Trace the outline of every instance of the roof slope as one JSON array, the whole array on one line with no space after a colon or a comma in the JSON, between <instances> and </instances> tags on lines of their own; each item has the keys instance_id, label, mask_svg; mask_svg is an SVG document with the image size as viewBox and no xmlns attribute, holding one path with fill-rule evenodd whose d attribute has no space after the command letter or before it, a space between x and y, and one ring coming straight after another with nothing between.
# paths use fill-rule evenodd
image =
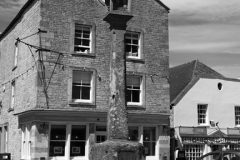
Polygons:
<instances>
[{"instance_id":1,"label":"roof slope","mask_svg":"<svg viewBox=\"0 0 240 160\"><path fill-rule=\"evenodd\" d=\"M174 67L170 68L170 98L171 104L176 104L186 93L198 80L200 78L213 78L226 79L224 76L214 70L197 60L195 60L190 62Z\"/></svg>"}]
</instances>

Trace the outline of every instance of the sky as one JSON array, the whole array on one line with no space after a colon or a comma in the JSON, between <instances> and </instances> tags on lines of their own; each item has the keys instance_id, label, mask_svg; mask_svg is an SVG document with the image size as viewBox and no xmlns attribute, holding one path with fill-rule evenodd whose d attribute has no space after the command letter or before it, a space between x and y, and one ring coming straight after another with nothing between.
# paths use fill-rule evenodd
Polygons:
<instances>
[{"instance_id":1,"label":"sky","mask_svg":"<svg viewBox=\"0 0 240 160\"><path fill-rule=\"evenodd\" d=\"M170 0L160 0L171 9L169 15L169 38L170 60L170 67L189 62L197 59L223 75L230 78L240 78L240 0Z\"/></svg>"},{"instance_id":2,"label":"sky","mask_svg":"<svg viewBox=\"0 0 240 160\"><path fill-rule=\"evenodd\" d=\"M208 66L227 77L232 78L240 78L240 0L167 0L160 0L170 8L169 19L169 39L170 61L170 67L189 62L197 59ZM3 32L27 0L0 0L0 32Z\"/></svg>"}]
</instances>

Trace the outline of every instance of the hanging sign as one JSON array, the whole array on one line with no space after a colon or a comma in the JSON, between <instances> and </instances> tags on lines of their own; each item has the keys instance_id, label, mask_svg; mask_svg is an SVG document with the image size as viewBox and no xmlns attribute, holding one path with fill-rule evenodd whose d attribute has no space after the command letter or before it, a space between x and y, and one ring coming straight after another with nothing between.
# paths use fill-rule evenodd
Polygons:
<instances>
[{"instance_id":1,"label":"hanging sign","mask_svg":"<svg viewBox=\"0 0 240 160\"><path fill-rule=\"evenodd\" d=\"M207 135L207 131L206 127L179 127L179 130L180 134L184 134L199 135Z\"/></svg>"},{"instance_id":2,"label":"hanging sign","mask_svg":"<svg viewBox=\"0 0 240 160\"><path fill-rule=\"evenodd\" d=\"M240 136L240 130L236 128L227 128L227 135L236 135Z\"/></svg>"},{"instance_id":3,"label":"hanging sign","mask_svg":"<svg viewBox=\"0 0 240 160\"><path fill-rule=\"evenodd\" d=\"M240 143L240 139L236 138L214 138L210 137L200 138L191 138L183 137L182 139L182 143L185 144L205 144L203 143L208 144L238 144Z\"/></svg>"}]
</instances>

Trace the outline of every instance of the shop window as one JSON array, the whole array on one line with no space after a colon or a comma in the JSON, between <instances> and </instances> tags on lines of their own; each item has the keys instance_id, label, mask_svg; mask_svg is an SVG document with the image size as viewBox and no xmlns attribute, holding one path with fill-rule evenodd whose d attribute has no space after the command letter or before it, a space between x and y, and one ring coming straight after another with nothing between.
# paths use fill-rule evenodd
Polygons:
<instances>
[{"instance_id":1,"label":"shop window","mask_svg":"<svg viewBox=\"0 0 240 160\"><path fill-rule=\"evenodd\" d=\"M91 50L92 44L92 36L91 38L92 31L92 27L87 25L75 24L75 34L74 47L74 51L77 53L83 53L87 54L92 52L92 48Z\"/></svg>"},{"instance_id":2,"label":"shop window","mask_svg":"<svg viewBox=\"0 0 240 160\"><path fill-rule=\"evenodd\" d=\"M74 102L91 102L92 98L92 72L89 72L77 70L73 70L72 90L72 98Z\"/></svg>"},{"instance_id":3,"label":"shop window","mask_svg":"<svg viewBox=\"0 0 240 160\"><path fill-rule=\"evenodd\" d=\"M154 127L144 127L143 130L143 144L145 148L145 152L146 156L155 156L156 144L156 128Z\"/></svg>"},{"instance_id":4,"label":"shop window","mask_svg":"<svg viewBox=\"0 0 240 160\"><path fill-rule=\"evenodd\" d=\"M66 125L53 125L51 126L50 141L50 146L49 155L50 157L61 156L65 156L65 152L66 138Z\"/></svg>"},{"instance_id":5,"label":"shop window","mask_svg":"<svg viewBox=\"0 0 240 160\"><path fill-rule=\"evenodd\" d=\"M129 132L129 137L127 138L131 141L139 141L139 131L138 127L133 126L129 126L128 128Z\"/></svg>"},{"instance_id":6,"label":"shop window","mask_svg":"<svg viewBox=\"0 0 240 160\"><path fill-rule=\"evenodd\" d=\"M21 153L21 158L24 159L30 159L31 147L31 140L30 135L31 125L29 124L23 124L21 128L22 132L22 138Z\"/></svg>"},{"instance_id":7,"label":"shop window","mask_svg":"<svg viewBox=\"0 0 240 160\"><path fill-rule=\"evenodd\" d=\"M199 157L203 155L203 149L204 149L203 145L184 145L185 155L187 160L197 160Z\"/></svg>"},{"instance_id":8,"label":"shop window","mask_svg":"<svg viewBox=\"0 0 240 160\"><path fill-rule=\"evenodd\" d=\"M240 106L235 106L235 124L236 126L240 126Z\"/></svg>"},{"instance_id":9,"label":"shop window","mask_svg":"<svg viewBox=\"0 0 240 160\"><path fill-rule=\"evenodd\" d=\"M70 146L71 150L70 151L70 155L71 157L80 156L85 156L85 152L86 138L86 126L84 125L72 125L71 136L71 142Z\"/></svg>"},{"instance_id":10,"label":"shop window","mask_svg":"<svg viewBox=\"0 0 240 160\"><path fill-rule=\"evenodd\" d=\"M240 145L229 145L231 151L232 150L240 150Z\"/></svg>"},{"instance_id":11,"label":"shop window","mask_svg":"<svg viewBox=\"0 0 240 160\"><path fill-rule=\"evenodd\" d=\"M8 126L6 125L2 125L4 126L0 126L0 153L8 153Z\"/></svg>"},{"instance_id":12,"label":"shop window","mask_svg":"<svg viewBox=\"0 0 240 160\"><path fill-rule=\"evenodd\" d=\"M70 124L66 125L53 125L55 124L51 125L50 136L50 140L49 155L50 157L54 157L56 159L61 158L59 159L64 158L68 159L68 153L70 153L70 155L71 159L77 157L84 157L86 156L87 138L87 126L85 125L74 125ZM70 135L70 139L66 138L69 137L66 135Z\"/></svg>"},{"instance_id":13,"label":"shop window","mask_svg":"<svg viewBox=\"0 0 240 160\"><path fill-rule=\"evenodd\" d=\"M207 125L208 123L207 117L208 119L207 114L207 105L203 104L198 104L198 124L201 125Z\"/></svg>"},{"instance_id":14,"label":"shop window","mask_svg":"<svg viewBox=\"0 0 240 160\"><path fill-rule=\"evenodd\" d=\"M127 138L131 141L137 141L143 144L145 149L145 153L147 157L146 158L148 159L152 157L156 157L157 155L157 140L158 142L157 136L157 132L156 127L151 127L139 126L141 127L135 126L130 126L128 127L129 133L129 137Z\"/></svg>"},{"instance_id":15,"label":"shop window","mask_svg":"<svg viewBox=\"0 0 240 160\"><path fill-rule=\"evenodd\" d=\"M127 90L126 94L127 104L130 105L141 105L142 101L142 91L143 93L142 88L143 90L142 83L142 77L140 76L127 75Z\"/></svg>"},{"instance_id":16,"label":"shop window","mask_svg":"<svg viewBox=\"0 0 240 160\"><path fill-rule=\"evenodd\" d=\"M141 54L140 39L140 33L136 32L133 32L127 31L125 35L125 50L127 58L141 59L139 58L141 58Z\"/></svg>"},{"instance_id":17,"label":"shop window","mask_svg":"<svg viewBox=\"0 0 240 160\"><path fill-rule=\"evenodd\" d=\"M97 125L96 128L96 143L101 143L107 140L107 127L104 125Z\"/></svg>"}]
</instances>

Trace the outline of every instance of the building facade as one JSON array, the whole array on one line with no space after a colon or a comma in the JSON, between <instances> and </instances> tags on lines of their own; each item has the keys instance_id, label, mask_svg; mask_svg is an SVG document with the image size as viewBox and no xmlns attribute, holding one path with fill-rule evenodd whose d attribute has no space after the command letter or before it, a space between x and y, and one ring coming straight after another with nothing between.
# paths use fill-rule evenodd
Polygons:
<instances>
[{"instance_id":1,"label":"building facade","mask_svg":"<svg viewBox=\"0 0 240 160\"><path fill-rule=\"evenodd\" d=\"M171 102L172 106L171 113L172 113L171 124L175 131L175 144L174 146L181 150L185 150L186 159L195 159L202 155L215 150L225 150L230 149L234 150L239 149L240 134L239 125L239 108L240 100L239 98L240 80L227 78L223 76L197 60L185 64L174 67L170 69L170 78L171 90L176 90L171 93ZM179 79L178 84L175 82Z\"/></svg>"},{"instance_id":2,"label":"building facade","mask_svg":"<svg viewBox=\"0 0 240 160\"><path fill-rule=\"evenodd\" d=\"M168 16L169 8L158 0L147 1L143 0L135 0L119 1L115 4L111 1L93 0L29 0L2 34L0 38L0 112L0 131L1 153L11 153L12 159L83 159L88 160L91 144L100 143L107 139L107 113L109 105L110 91L109 87L110 77L110 57L113 37L110 25L104 19L110 12L119 15L128 14L133 17L127 24L124 36L127 75L126 82L126 93L128 117L129 140L138 141L144 144L147 160L169 159L169 150L170 146L169 135L169 119L170 111L169 106L170 100L168 74L169 59L168 42Z\"/></svg>"}]
</instances>

